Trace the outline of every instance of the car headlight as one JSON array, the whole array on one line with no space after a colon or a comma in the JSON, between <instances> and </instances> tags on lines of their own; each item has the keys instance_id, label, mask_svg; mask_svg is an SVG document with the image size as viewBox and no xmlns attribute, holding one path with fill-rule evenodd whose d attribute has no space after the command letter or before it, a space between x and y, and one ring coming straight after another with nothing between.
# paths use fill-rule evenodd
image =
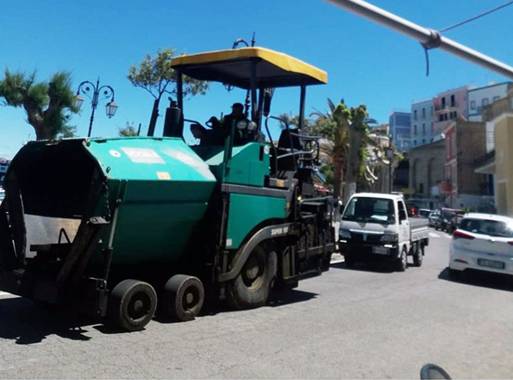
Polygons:
<instances>
[{"instance_id":1,"label":"car headlight","mask_svg":"<svg viewBox=\"0 0 513 380\"><path fill-rule=\"evenodd\" d=\"M351 239L351 234L349 230L347 229L342 229L342 227L339 231L339 238L342 239Z\"/></svg>"},{"instance_id":2,"label":"car headlight","mask_svg":"<svg viewBox=\"0 0 513 380\"><path fill-rule=\"evenodd\" d=\"M381 238L381 242L386 243L397 243L398 241L398 234L396 233L384 233L382 237Z\"/></svg>"}]
</instances>

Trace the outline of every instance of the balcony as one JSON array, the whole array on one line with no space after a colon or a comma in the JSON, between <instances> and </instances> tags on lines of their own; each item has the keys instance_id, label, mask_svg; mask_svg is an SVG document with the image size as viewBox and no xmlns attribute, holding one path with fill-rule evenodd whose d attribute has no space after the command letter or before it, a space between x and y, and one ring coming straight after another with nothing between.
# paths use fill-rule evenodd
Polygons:
<instances>
[{"instance_id":1,"label":"balcony","mask_svg":"<svg viewBox=\"0 0 513 380\"><path fill-rule=\"evenodd\" d=\"M439 104L435 104L434 108L435 112L440 113L440 112L451 111L458 109L458 102L452 102L454 103L444 104L446 105Z\"/></svg>"}]
</instances>

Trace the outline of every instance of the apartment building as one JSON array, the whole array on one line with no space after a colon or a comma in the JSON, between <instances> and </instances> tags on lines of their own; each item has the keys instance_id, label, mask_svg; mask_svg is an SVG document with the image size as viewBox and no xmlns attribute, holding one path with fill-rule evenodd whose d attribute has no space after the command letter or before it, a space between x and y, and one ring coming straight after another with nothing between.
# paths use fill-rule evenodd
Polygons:
<instances>
[{"instance_id":1,"label":"apartment building","mask_svg":"<svg viewBox=\"0 0 513 380\"><path fill-rule=\"evenodd\" d=\"M411 107L411 146L412 148L432 142L433 136L433 120L434 112L433 99L413 103Z\"/></svg>"}]
</instances>

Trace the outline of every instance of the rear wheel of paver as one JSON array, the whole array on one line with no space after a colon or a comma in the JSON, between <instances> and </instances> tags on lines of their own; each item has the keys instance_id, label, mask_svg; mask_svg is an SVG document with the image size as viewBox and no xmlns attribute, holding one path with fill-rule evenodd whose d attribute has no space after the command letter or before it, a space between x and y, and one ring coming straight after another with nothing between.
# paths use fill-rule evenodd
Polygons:
<instances>
[{"instance_id":1,"label":"rear wheel of paver","mask_svg":"<svg viewBox=\"0 0 513 380\"><path fill-rule=\"evenodd\" d=\"M174 275L166 282L164 289L164 293L160 303L166 316L174 318L180 321L186 321L193 320L200 312L204 303L205 297L204 287L201 281L196 277L185 275Z\"/></svg>"},{"instance_id":2,"label":"rear wheel of paver","mask_svg":"<svg viewBox=\"0 0 513 380\"><path fill-rule=\"evenodd\" d=\"M424 253L424 247L421 245L416 247L415 252L413 257L414 265L418 267L422 266Z\"/></svg>"},{"instance_id":3,"label":"rear wheel of paver","mask_svg":"<svg viewBox=\"0 0 513 380\"><path fill-rule=\"evenodd\" d=\"M272 251L268 252L261 246L257 246L250 255L239 274L232 283L228 284L227 289L227 300L231 307L238 309L244 309L253 308L265 305L269 296L271 285L276 275L277 269L277 257L276 252Z\"/></svg>"},{"instance_id":4,"label":"rear wheel of paver","mask_svg":"<svg viewBox=\"0 0 513 380\"><path fill-rule=\"evenodd\" d=\"M157 296L155 290L150 284L140 281L128 279L122 281L114 287L110 295L108 309L108 317L110 322L117 327L121 328L128 331L135 331L143 329L153 318L157 304Z\"/></svg>"},{"instance_id":5,"label":"rear wheel of paver","mask_svg":"<svg viewBox=\"0 0 513 380\"><path fill-rule=\"evenodd\" d=\"M399 257L396 262L396 270L402 272L404 272L407 268L408 264L407 263L407 252L406 247L403 247L403 248Z\"/></svg>"}]
</instances>

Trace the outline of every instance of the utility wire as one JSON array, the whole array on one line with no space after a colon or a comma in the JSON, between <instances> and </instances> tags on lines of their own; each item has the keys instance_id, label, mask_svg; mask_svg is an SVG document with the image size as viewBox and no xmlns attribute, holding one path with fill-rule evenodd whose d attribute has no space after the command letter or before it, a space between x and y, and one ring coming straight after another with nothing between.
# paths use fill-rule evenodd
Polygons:
<instances>
[{"instance_id":1,"label":"utility wire","mask_svg":"<svg viewBox=\"0 0 513 380\"><path fill-rule=\"evenodd\" d=\"M498 6L494 8L479 14L475 16L457 23L453 25L440 30L440 32L445 32L451 30L468 23L472 21L476 20L490 14L502 9L513 4L513 0L509 1L508 1L504 4Z\"/></svg>"}]
</instances>

